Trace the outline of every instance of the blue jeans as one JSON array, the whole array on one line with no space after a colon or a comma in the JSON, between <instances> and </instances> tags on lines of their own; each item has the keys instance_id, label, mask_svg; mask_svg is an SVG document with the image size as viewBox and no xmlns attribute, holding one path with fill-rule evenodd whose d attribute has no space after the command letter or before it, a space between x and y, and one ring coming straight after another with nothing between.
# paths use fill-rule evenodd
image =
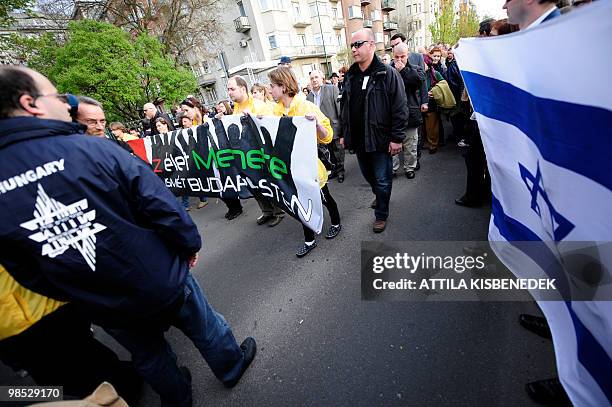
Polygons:
<instances>
[{"instance_id":1,"label":"blue jeans","mask_svg":"<svg viewBox=\"0 0 612 407\"><path fill-rule=\"evenodd\" d=\"M187 196L181 196L181 201L182 205L185 209L189 208L189 197Z\"/></svg>"},{"instance_id":2,"label":"blue jeans","mask_svg":"<svg viewBox=\"0 0 612 407\"><path fill-rule=\"evenodd\" d=\"M376 197L377 204L375 210L375 214L376 220L387 220L389 213L389 205L391 194L393 177L392 158L388 153L376 152L366 153L368 152L357 152L357 158L362 174L371 187L372 191Z\"/></svg>"},{"instance_id":3,"label":"blue jeans","mask_svg":"<svg viewBox=\"0 0 612 407\"><path fill-rule=\"evenodd\" d=\"M187 277L184 290L185 302L171 324L181 330L193 343L200 352L217 378L223 382L233 381L240 374L244 361L243 354L223 316L212 309L194 277L189 273ZM192 406L191 386L178 367L176 356L164 337L164 332L159 329L118 329L114 328L105 330L131 353L133 364L145 381L160 395L163 406Z\"/></svg>"}]
</instances>

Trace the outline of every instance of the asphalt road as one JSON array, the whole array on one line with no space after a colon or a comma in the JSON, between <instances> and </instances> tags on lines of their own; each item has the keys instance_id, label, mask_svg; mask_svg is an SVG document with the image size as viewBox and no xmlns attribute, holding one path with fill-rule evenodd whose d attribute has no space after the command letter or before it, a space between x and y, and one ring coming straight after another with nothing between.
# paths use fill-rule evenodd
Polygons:
<instances>
[{"instance_id":1,"label":"asphalt road","mask_svg":"<svg viewBox=\"0 0 612 407\"><path fill-rule=\"evenodd\" d=\"M363 302L360 295L360 241L411 240L428 241L487 240L489 208L471 209L456 206L453 201L462 194L465 186L465 167L458 148L448 146L433 155L423 154L421 169L413 181L400 176L394 181L388 230L378 235L372 234L373 211L368 207L374 196L361 176L354 156L347 155L347 175L345 183L330 182L330 189L339 206L344 228L335 240L318 239L319 247L302 260L294 255L303 240L300 224L288 217L275 229L254 224L260 210L253 200L245 203L245 213L231 223L224 219L225 205L212 199L208 207L190 212L205 240L198 266L193 270L210 302L230 323L239 342L246 336L256 337L259 354L237 387L228 391L214 377L194 346L178 330L170 330L167 336L182 363L190 368L193 378L194 405L199 406L410 406L532 405L523 388L526 382L555 376L555 364L551 343L524 330L518 324L519 312L538 313L534 303L418 302ZM157 395L147 388L140 406L159 406ZM128 357L98 329L97 335ZM10 382L4 369L3 383ZM330 225L327 217L324 230Z\"/></svg>"}]
</instances>

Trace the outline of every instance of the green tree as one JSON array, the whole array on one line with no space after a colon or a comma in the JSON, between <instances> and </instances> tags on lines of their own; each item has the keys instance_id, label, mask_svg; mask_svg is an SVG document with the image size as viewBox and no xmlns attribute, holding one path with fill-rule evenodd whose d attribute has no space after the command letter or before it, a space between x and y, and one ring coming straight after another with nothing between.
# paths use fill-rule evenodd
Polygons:
<instances>
[{"instance_id":1,"label":"green tree","mask_svg":"<svg viewBox=\"0 0 612 407\"><path fill-rule=\"evenodd\" d=\"M348 47L344 47L338 51L336 55L338 62L341 66L346 66L350 67L354 62L354 60L351 49Z\"/></svg>"},{"instance_id":2,"label":"green tree","mask_svg":"<svg viewBox=\"0 0 612 407\"><path fill-rule=\"evenodd\" d=\"M459 39L458 29L454 7L454 2L450 0L443 0L441 4L440 11L436 13L436 18L434 23L429 26L429 29L432 35L432 39L434 43L455 44Z\"/></svg>"},{"instance_id":3,"label":"green tree","mask_svg":"<svg viewBox=\"0 0 612 407\"><path fill-rule=\"evenodd\" d=\"M479 21L478 16L475 10L470 8L467 13L460 15L458 22L458 34L459 38L463 38L475 36L478 34L479 26Z\"/></svg>"},{"instance_id":4,"label":"green tree","mask_svg":"<svg viewBox=\"0 0 612 407\"><path fill-rule=\"evenodd\" d=\"M434 23L429 26L432 37L434 43L455 44L460 38L471 37L477 35L479 26L479 22L477 14L473 8L463 9L458 13L455 12L453 0L442 0L440 11L436 15L436 19Z\"/></svg>"},{"instance_id":5,"label":"green tree","mask_svg":"<svg viewBox=\"0 0 612 407\"><path fill-rule=\"evenodd\" d=\"M52 33L48 32L39 36L29 36L14 34L1 39L0 46L4 45L13 52L18 59L27 63L29 67L47 76L51 75L51 70L55 64L56 58L56 53L61 44L60 38Z\"/></svg>"},{"instance_id":6,"label":"green tree","mask_svg":"<svg viewBox=\"0 0 612 407\"><path fill-rule=\"evenodd\" d=\"M190 93L194 93L197 86L195 78L192 73L181 67L176 67L172 59L162 54L162 46L158 40L143 33L133 40L126 32L110 24L88 20L82 20L69 23L66 42L54 50L44 49L36 51L46 57L34 58L34 62L53 60L53 65L46 70L42 69L56 85L60 91L91 96L103 104L108 120L135 120L139 118L139 111L144 103L161 97L171 104Z\"/></svg>"}]
</instances>

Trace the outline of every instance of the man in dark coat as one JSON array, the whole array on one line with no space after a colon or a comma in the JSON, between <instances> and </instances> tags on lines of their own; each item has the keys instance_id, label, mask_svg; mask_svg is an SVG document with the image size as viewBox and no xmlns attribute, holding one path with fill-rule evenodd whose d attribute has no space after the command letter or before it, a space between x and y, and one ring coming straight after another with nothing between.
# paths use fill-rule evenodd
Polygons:
<instances>
[{"instance_id":1,"label":"man in dark coat","mask_svg":"<svg viewBox=\"0 0 612 407\"><path fill-rule=\"evenodd\" d=\"M389 205L392 187L392 156L400 153L406 132L408 119L408 106L403 82L400 75L395 68L384 64L375 56L376 44L374 34L371 29L361 29L353 34L351 48L355 62L345 76L343 95L341 99L341 119L342 138L340 142L345 148L355 151L362 174L369 183L376 198L372 205L375 210L375 220L372 231L379 233L385 230L389 211Z\"/></svg>"}]
</instances>

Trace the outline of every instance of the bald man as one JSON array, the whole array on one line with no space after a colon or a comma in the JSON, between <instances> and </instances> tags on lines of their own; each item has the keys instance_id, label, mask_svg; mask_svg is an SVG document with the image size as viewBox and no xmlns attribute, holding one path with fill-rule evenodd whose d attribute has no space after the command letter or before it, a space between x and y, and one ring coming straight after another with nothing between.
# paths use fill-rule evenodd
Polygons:
<instances>
[{"instance_id":1,"label":"bald man","mask_svg":"<svg viewBox=\"0 0 612 407\"><path fill-rule=\"evenodd\" d=\"M161 113L153 103L145 103L143 107L143 111L150 124L149 131L146 132L146 135L155 135L160 134L155 125L156 120L160 117L164 118L168 125L170 131L174 130L173 122L168 115Z\"/></svg>"},{"instance_id":2,"label":"bald man","mask_svg":"<svg viewBox=\"0 0 612 407\"><path fill-rule=\"evenodd\" d=\"M375 54L376 44L374 34L371 29L361 29L353 34L351 40L351 50L355 62L345 75L343 95L341 99L341 121L342 137L339 143L348 149L355 151L362 174L371 187L376 198L371 206L375 209L374 233L380 233L385 230L389 213L389 207L392 185L392 156L402 152L402 143L406 134L408 118L408 105L403 81L397 70L391 66L383 64Z\"/></svg>"},{"instance_id":3,"label":"bald man","mask_svg":"<svg viewBox=\"0 0 612 407\"><path fill-rule=\"evenodd\" d=\"M415 172L417 168L418 160L417 154L418 134L418 127L422 123L420 90L425 78L425 72L417 65L412 65L409 61L410 52L407 43L401 42L393 47L394 58L392 66L399 72L404 84L409 112L406 137L403 143L404 171L406 177L409 179L415 178ZM398 173L400 166L400 161L399 154L393 157L393 169L394 173Z\"/></svg>"}]
</instances>

